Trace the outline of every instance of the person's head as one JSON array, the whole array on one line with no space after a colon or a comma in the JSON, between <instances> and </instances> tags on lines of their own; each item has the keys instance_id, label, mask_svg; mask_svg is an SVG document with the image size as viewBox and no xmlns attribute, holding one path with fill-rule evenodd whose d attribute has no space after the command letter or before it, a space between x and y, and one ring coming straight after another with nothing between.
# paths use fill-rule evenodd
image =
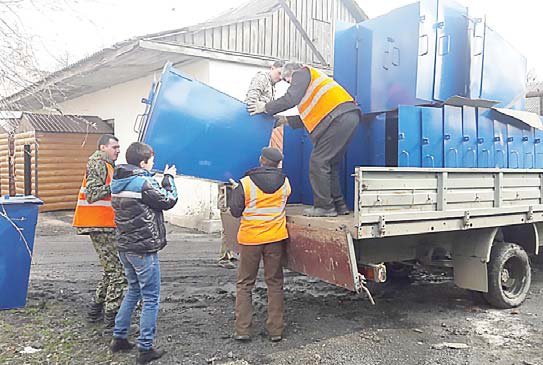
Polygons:
<instances>
[{"instance_id":1,"label":"person's head","mask_svg":"<svg viewBox=\"0 0 543 365\"><path fill-rule=\"evenodd\" d=\"M274 147L264 147L261 152L260 162L261 166L266 167L278 167L283 158L283 155L280 150Z\"/></svg>"},{"instance_id":2,"label":"person's head","mask_svg":"<svg viewBox=\"0 0 543 365\"><path fill-rule=\"evenodd\" d=\"M118 138L113 135L109 134L103 134L99 139L97 144L98 150L105 153L111 161L116 161L120 153L120 147Z\"/></svg>"},{"instance_id":3,"label":"person's head","mask_svg":"<svg viewBox=\"0 0 543 365\"><path fill-rule=\"evenodd\" d=\"M303 66L302 64L294 62L289 62L284 65L282 69L282 80L287 82L289 83L291 82L293 73L298 70L302 68Z\"/></svg>"},{"instance_id":4,"label":"person's head","mask_svg":"<svg viewBox=\"0 0 543 365\"><path fill-rule=\"evenodd\" d=\"M284 66L284 62L282 61L275 61L272 65L270 71L270 76L273 83L276 83L282 80L282 67Z\"/></svg>"},{"instance_id":5,"label":"person's head","mask_svg":"<svg viewBox=\"0 0 543 365\"><path fill-rule=\"evenodd\" d=\"M144 143L138 142L133 142L128 148L126 152L126 160L128 164L134 165L146 170L150 171L153 167L154 161L154 152L151 146Z\"/></svg>"}]
</instances>

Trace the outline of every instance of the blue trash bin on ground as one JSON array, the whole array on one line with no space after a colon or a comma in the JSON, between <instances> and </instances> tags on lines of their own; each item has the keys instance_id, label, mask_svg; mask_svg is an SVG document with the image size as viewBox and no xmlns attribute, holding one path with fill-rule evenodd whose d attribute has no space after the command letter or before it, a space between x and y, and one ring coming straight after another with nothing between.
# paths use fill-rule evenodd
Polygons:
<instances>
[{"instance_id":1,"label":"blue trash bin on ground","mask_svg":"<svg viewBox=\"0 0 543 365\"><path fill-rule=\"evenodd\" d=\"M35 233L39 207L43 202L32 196L17 196L13 197L0 197L0 309L8 309L24 307L26 302Z\"/></svg>"}]
</instances>

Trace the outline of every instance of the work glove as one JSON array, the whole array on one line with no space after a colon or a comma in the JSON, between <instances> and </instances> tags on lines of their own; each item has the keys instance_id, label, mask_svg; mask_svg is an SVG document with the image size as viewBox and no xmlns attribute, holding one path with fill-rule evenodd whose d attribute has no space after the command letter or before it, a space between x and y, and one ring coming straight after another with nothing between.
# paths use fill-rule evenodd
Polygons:
<instances>
[{"instance_id":1,"label":"work glove","mask_svg":"<svg viewBox=\"0 0 543 365\"><path fill-rule=\"evenodd\" d=\"M251 104L248 105L247 109L251 116L252 115L258 114L262 113L265 113L266 111L265 106L266 104L265 103L260 101L256 101L255 103Z\"/></svg>"},{"instance_id":2,"label":"work glove","mask_svg":"<svg viewBox=\"0 0 543 365\"><path fill-rule=\"evenodd\" d=\"M233 189L236 189L237 188L239 184L234 180L231 178L230 177L229 182L231 185Z\"/></svg>"},{"instance_id":3,"label":"work glove","mask_svg":"<svg viewBox=\"0 0 543 365\"><path fill-rule=\"evenodd\" d=\"M288 118L285 116L281 116L277 118L275 123L274 128L277 128L282 126L286 124L288 124Z\"/></svg>"}]
</instances>

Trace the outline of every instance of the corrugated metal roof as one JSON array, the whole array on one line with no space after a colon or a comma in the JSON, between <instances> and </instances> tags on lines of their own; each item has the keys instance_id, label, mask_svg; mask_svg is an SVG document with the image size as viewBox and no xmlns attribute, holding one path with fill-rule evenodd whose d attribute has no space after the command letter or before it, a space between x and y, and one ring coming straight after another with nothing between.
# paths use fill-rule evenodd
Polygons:
<instances>
[{"instance_id":1,"label":"corrugated metal roof","mask_svg":"<svg viewBox=\"0 0 543 365\"><path fill-rule=\"evenodd\" d=\"M67 115L38 114L28 113L23 113L23 125L20 126L27 130L33 130L38 132L57 133L79 133L100 134L113 133L113 128L99 117L93 116Z\"/></svg>"}]
</instances>

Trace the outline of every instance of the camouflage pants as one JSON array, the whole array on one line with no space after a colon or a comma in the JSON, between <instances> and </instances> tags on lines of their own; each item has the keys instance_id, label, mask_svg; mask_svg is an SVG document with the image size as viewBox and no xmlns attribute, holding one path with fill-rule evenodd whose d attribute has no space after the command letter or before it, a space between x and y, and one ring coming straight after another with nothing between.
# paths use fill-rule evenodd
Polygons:
<instances>
[{"instance_id":1,"label":"camouflage pants","mask_svg":"<svg viewBox=\"0 0 543 365\"><path fill-rule=\"evenodd\" d=\"M103 269L103 276L96 289L94 301L97 303L104 303L104 308L106 312L117 312L121 304L123 296L123 292L127 285L123 267L118 256L118 251L115 245L115 233L96 233L89 233L100 262Z\"/></svg>"}]
</instances>

